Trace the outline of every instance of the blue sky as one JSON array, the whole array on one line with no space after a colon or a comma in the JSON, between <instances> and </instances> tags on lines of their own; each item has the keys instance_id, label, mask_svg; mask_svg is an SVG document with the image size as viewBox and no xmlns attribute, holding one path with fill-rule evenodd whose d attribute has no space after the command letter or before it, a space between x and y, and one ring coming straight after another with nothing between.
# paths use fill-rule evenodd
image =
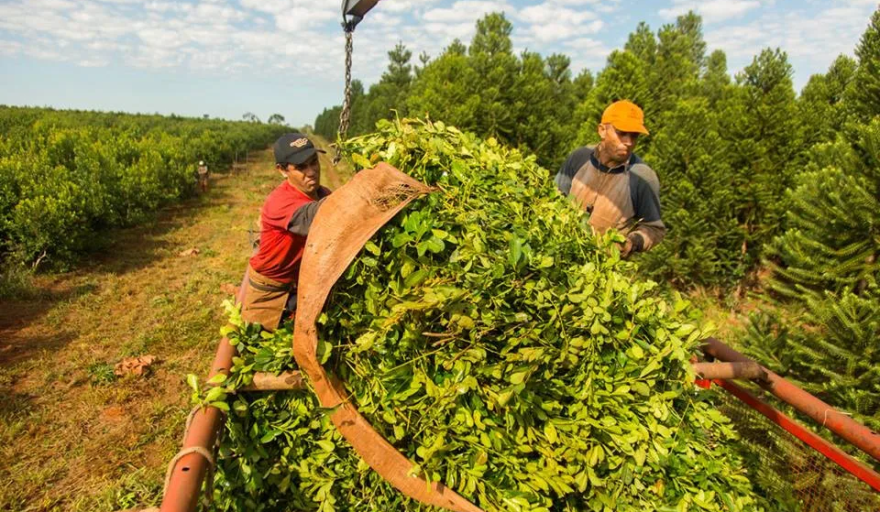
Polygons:
<instances>
[{"instance_id":1,"label":"blue sky","mask_svg":"<svg viewBox=\"0 0 880 512\"><path fill-rule=\"evenodd\" d=\"M310 123L324 107L340 103L343 84L343 39L339 21L340 0L195 0L186 2L122 0L0 0L0 104L24 105L221 117L239 120L244 112L253 112L263 119L276 112L295 125ZM435 57L455 37L469 43L476 19L488 12L503 11L514 24L513 39L515 49L570 55L575 73L583 67L600 71L609 52L622 46L639 21L645 21L655 30L691 8L703 16L704 36L710 51L719 48L727 53L731 74L744 67L763 47L779 47L786 51L795 70L794 81L798 91L812 74L824 72L835 57L842 53L851 55L877 4L877 0L706 0L505 0L381 0L356 30L354 76L369 85L377 80L387 65L387 52L400 40L417 55L424 51Z\"/></svg>"}]
</instances>

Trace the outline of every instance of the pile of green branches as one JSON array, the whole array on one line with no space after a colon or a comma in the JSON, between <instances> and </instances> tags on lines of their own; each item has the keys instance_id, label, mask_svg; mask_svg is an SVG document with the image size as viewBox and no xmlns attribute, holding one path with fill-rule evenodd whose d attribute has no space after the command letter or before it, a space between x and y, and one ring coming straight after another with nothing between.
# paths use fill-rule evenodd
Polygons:
<instances>
[{"instance_id":1,"label":"pile of green branches","mask_svg":"<svg viewBox=\"0 0 880 512\"><path fill-rule=\"evenodd\" d=\"M531 511L760 510L731 442L735 436L726 419L709 403L710 393L696 391L688 361L704 334L695 324L688 304L679 298L663 299L654 283L634 279L632 264L621 260L614 243L620 235L592 236L583 214L555 191L549 173L528 156L439 123L403 121L381 123L376 133L351 140L345 147L357 168L385 161L438 190L408 206L375 235L336 285L319 321L321 362L343 380L353 403L378 431L413 462L412 473L446 484L487 511ZM290 324L271 335L243 322L230 305L231 326L223 330L240 350L230 377L207 397L230 410L216 484L215 507L230 510L425 510L377 477L343 440L309 390L263 394L236 393L258 371L293 370Z\"/></svg>"}]
</instances>

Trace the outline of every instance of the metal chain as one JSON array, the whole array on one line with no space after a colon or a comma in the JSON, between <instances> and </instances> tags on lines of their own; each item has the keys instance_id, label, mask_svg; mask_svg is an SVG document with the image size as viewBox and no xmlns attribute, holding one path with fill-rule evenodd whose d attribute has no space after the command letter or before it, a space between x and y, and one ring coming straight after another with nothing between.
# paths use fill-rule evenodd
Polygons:
<instances>
[{"instance_id":1,"label":"metal chain","mask_svg":"<svg viewBox=\"0 0 880 512\"><path fill-rule=\"evenodd\" d=\"M345 33L346 41L345 52L346 56L345 69L345 84L344 99L340 115L338 139L335 150L335 155L333 161L334 165L338 164L342 157L342 153L340 147L342 142L345 138L350 123L351 109L351 75L353 44L353 26L351 31L346 27Z\"/></svg>"}]
</instances>

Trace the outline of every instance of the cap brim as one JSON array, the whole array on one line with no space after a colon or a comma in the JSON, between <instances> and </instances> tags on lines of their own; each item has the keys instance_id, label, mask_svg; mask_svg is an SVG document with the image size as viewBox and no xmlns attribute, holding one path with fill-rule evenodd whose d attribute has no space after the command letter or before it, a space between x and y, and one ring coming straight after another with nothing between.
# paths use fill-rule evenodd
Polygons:
<instances>
[{"instance_id":1,"label":"cap brim","mask_svg":"<svg viewBox=\"0 0 880 512\"><path fill-rule=\"evenodd\" d=\"M312 147L301 151L287 158L287 163L295 165L299 165L305 162L318 152L322 153L326 153L326 151Z\"/></svg>"},{"instance_id":2,"label":"cap brim","mask_svg":"<svg viewBox=\"0 0 880 512\"><path fill-rule=\"evenodd\" d=\"M611 124L618 130L624 132L628 132L639 133L645 135L649 135L648 130L641 124L637 122L617 121L612 121Z\"/></svg>"}]
</instances>

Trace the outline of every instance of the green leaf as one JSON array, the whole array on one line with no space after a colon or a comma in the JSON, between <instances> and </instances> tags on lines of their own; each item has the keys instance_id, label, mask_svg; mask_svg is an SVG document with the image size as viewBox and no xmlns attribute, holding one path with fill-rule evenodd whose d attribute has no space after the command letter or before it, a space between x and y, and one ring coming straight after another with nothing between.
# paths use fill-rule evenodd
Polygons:
<instances>
[{"instance_id":1,"label":"green leaf","mask_svg":"<svg viewBox=\"0 0 880 512\"><path fill-rule=\"evenodd\" d=\"M392 245L394 248L398 248L413 240L413 237L407 233L401 232L395 235L392 239Z\"/></svg>"},{"instance_id":2,"label":"green leaf","mask_svg":"<svg viewBox=\"0 0 880 512\"><path fill-rule=\"evenodd\" d=\"M644 356L644 351L637 345L633 345L630 349L630 354L633 359L638 360L643 358Z\"/></svg>"},{"instance_id":3,"label":"green leaf","mask_svg":"<svg viewBox=\"0 0 880 512\"><path fill-rule=\"evenodd\" d=\"M317 345L317 356L319 360L322 365L327 363L331 356L333 351L333 345L330 343L323 340L319 339Z\"/></svg>"},{"instance_id":4,"label":"green leaf","mask_svg":"<svg viewBox=\"0 0 880 512\"><path fill-rule=\"evenodd\" d=\"M415 271L408 275L404 281L404 288L411 288L416 286L425 280L425 279L429 274L428 270L424 269L420 269Z\"/></svg>"},{"instance_id":5,"label":"green leaf","mask_svg":"<svg viewBox=\"0 0 880 512\"><path fill-rule=\"evenodd\" d=\"M209 379L207 383L213 385L217 385L222 383L226 381L227 377L228 376L224 373L218 373L210 379Z\"/></svg>"},{"instance_id":6,"label":"green leaf","mask_svg":"<svg viewBox=\"0 0 880 512\"><path fill-rule=\"evenodd\" d=\"M633 390L637 393L643 396L650 396L650 389L644 382L636 381L631 384Z\"/></svg>"},{"instance_id":7,"label":"green leaf","mask_svg":"<svg viewBox=\"0 0 880 512\"><path fill-rule=\"evenodd\" d=\"M427 249L433 253L439 253L443 251L445 247L445 243L439 237L433 236L427 240Z\"/></svg>"},{"instance_id":8,"label":"green leaf","mask_svg":"<svg viewBox=\"0 0 880 512\"><path fill-rule=\"evenodd\" d=\"M544 433L548 440L552 444L556 444L558 440L557 436L557 432L553 424L548 422L544 427Z\"/></svg>"},{"instance_id":9,"label":"green leaf","mask_svg":"<svg viewBox=\"0 0 880 512\"><path fill-rule=\"evenodd\" d=\"M369 160L360 154L356 153L352 153L351 156L353 162L358 166L365 169L373 167Z\"/></svg>"},{"instance_id":10,"label":"green leaf","mask_svg":"<svg viewBox=\"0 0 880 512\"><path fill-rule=\"evenodd\" d=\"M229 412L229 406L226 402L220 401L216 401L218 402L210 402L209 405L225 412Z\"/></svg>"},{"instance_id":11,"label":"green leaf","mask_svg":"<svg viewBox=\"0 0 880 512\"><path fill-rule=\"evenodd\" d=\"M522 250L523 246L523 241L515 236L510 239L509 246L509 261L512 266L516 267L522 258L523 252Z\"/></svg>"},{"instance_id":12,"label":"green leaf","mask_svg":"<svg viewBox=\"0 0 880 512\"><path fill-rule=\"evenodd\" d=\"M208 402L221 401L225 400L226 394L224 388L218 387L213 388L209 389L204 400Z\"/></svg>"},{"instance_id":13,"label":"green leaf","mask_svg":"<svg viewBox=\"0 0 880 512\"><path fill-rule=\"evenodd\" d=\"M649 362L642 370L638 378L643 378L654 371L659 367L660 363L655 359Z\"/></svg>"},{"instance_id":14,"label":"green leaf","mask_svg":"<svg viewBox=\"0 0 880 512\"><path fill-rule=\"evenodd\" d=\"M277 430L270 430L263 435L259 440L261 444L265 444L270 442L276 438L281 432Z\"/></svg>"},{"instance_id":15,"label":"green leaf","mask_svg":"<svg viewBox=\"0 0 880 512\"><path fill-rule=\"evenodd\" d=\"M376 256L379 256L381 253L381 251L378 245L377 245L371 241L367 241L367 242L364 247L366 251L367 251Z\"/></svg>"}]
</instances>

